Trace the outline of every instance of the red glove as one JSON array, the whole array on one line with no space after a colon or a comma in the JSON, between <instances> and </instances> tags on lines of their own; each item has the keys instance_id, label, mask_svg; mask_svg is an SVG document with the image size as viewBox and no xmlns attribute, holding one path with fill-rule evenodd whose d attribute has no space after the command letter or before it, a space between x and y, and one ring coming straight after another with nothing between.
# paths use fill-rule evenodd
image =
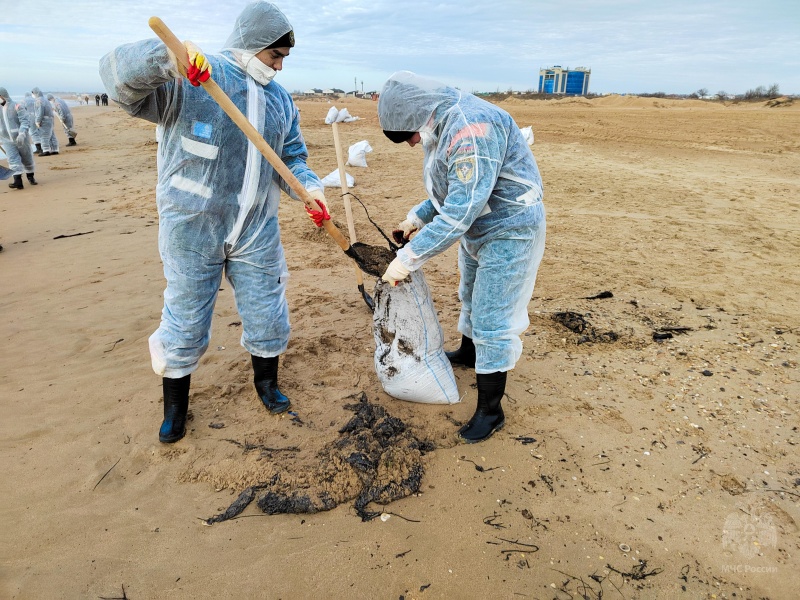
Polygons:
<instances>
[{"instance_id":1,"label":"red glove","mask_svg":"<svg viewBox=\"0 0 800 600\"><path fill-rule=\"evenodd\" d=\"M201 49L188 40L184 42L189 61L189 66L187 69L187 78L193 86L198 87L202 82L206 82L210 77L212 70L211 66Z\"/></svg>"},{"instance_id":2,"label":"red glove","mask_svg":"<svg viewBox=\"0 0 800 600\"><path fill-rule=\"evenodd\" d=\"M317 201L317 205L320 206L321 210L316 210L312 211L306 206L305 209L311 219L317 227L323 227L323 220L330 220L330 215L325 204L321 203Z\"/></svg>"},{"instance_id":3,"label":"red glove","mask_svg":"<svg viewBox=\"0 0 800 600\"><path fill-rule=\"evenodd\" d=\"M187 77L191 84L196 87L200 86L201 82L206 82L211 76L210 69L203 71L198 67L192 63L187 70Z\"/></svg>"}]
</instances>

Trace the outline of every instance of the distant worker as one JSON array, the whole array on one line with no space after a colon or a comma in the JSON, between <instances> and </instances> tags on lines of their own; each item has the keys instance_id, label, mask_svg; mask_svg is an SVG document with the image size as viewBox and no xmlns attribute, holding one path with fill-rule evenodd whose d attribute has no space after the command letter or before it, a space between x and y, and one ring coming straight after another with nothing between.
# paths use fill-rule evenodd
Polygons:
<instances>
[{"instance_id":1,"label":"distant worker","mask_svg":"<svg viewBox=\"0 0 800 600\"><path fill-rule=\"evenodd\" d=\"M88 94L84 94L82 97L84 103L88 106L89 102L89 96Z\"/></svg>"},{"instance_id":2,"label":"distant worker","mask_svg":"<svg viewBox=\"0 0 800 600\"><path fill-rule=\"evenodd\" d=\"M460 276L459 295L462 305L458 329L463 335L459 350L446 353L452 364L475 368L478 394L476 413L457 433L467 443L481 442L503 426L505 419L501 404L509 371L514 368L522 353L521 333L529 326L528 308L544 249L546 226L542 183L536 161L516 123L507 112L471 94L404 70L391 76L383 88L378 101L379 122L386 136L395 143L423 144L423 179L429 198L411 209L396 234L406 239L418 232L400 251L381 279L396 284L459 240L458 261Z\"/></svg>"},{"instance_id":3,"label":"distant worker","mask_svg":"<svg viewBox=\"0 0 800 600\"><path fill-rule=\"evenodd\" d=\"M56 97L52 94L48 94L47 99L51 104L57 117L61 123L64 130L69 139L67 146L73 146L77 145L75 139L77 133L72 126L74 125L73 116L71 110L65 101L61 97Z\"/></svg>"},{"instance_id":4,"label":"distant worker","mask_svg":"<svg viewBox=\"0 0 800 600\"><path fill-rule=\"evenodd\" d=\"M52 107L48 101L43 97L40 89L36 87L32 89L32 94L35 100L35 106L34 121L39 131L42 149L42 153L36 152L40 156L47 156L59 154L59 145L54 130L54 112Z\"/></svg>"},{"instance_id":5,"label":"distant worker","mask_svg":"<svg viewBox=\"0 0 800 600\"><path fill-rule=\"evenodd\" d=\"M102 105L104 106L108 106L108 95L105 93L104 92L101 96Z\"/></svg>"},{"instance_id":6,"label":"distant worker","mask_svg":"<svg viewBox=\"0 0 800 600\"><path fill-rule=\"evenodd\" d=\"M35 101L30 92L26 92L24 99L25 106L29 119L29 134L31 141L35 146L37 154L42 153L41 138L38 129L35 124Z\"/></svg>"},{"instance_id":7,"label":"distant worker","mask_svg":"<svg viewBox=\"0 0 800 600\"><path fill-rule=\"evenodd\" d=\"M197 87L211 76L239 108L321 207L310 213L318 228L327 214L323 185L307 164L307 150L299 125L299 113L289 93L273 79L294 45L293 28L282 12L270 2L259 1L248 4L237 18L234 27L220 54L206 55L191 42L184 42L190 65L185 80L166 46L158 40L147 40L120 46L100 60L100 76L113 98L126 112L157 124L160 131L156 196L159 215L159 248L167 281L160 327L149 339L153 370L163 378L164 418L158 435L161 443L173 443L184 437L191 377L208 347L216 298L223 275L230 282L242 323L241 344L251 356L255 389L266 409L274 415L287 411L292 403L278 388L278 360L288 347L290 328L286 291L288 270L280 236L278 209L282 189L294 199L298 198L207 92Z\"/></svg>"},{"instance_id":8,"label":"distant worker","mask_svg":"<svg viewBox=\"0 0 800 600\"><path fill-rule=\"evenodd\" d=\"M10 169L13 173L13 182L8 185L13 189L23 189L22 174L25 173L30 184L37 185L34 175L34 161L29 140L29 126L30 118L26 111L24 103L15 103L11 98L6 88L0 87L0 107L2 107L2 118L0 118L0 146L7 157Z\"/></svg>"},{"instance_id":9,"label":"distant worker","mask_svg":"<svg viewBox=\"0 0 800 600\"><path fill-rule=\"evenodd\" d=\"M96 102L96 106L100 106L100 102L101 98L99 94L96 94L95 97Z\"/></svg>"}]
</instances>

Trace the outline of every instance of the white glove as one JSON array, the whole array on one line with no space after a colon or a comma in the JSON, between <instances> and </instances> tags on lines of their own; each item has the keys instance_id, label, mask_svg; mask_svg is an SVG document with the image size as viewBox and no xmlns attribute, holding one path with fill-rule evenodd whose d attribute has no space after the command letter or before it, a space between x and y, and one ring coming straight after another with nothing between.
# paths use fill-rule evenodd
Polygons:
<instances>
[{"instance_id":1,"label":"white glove","mask_svg":"<svg viewBox=\"0 0 800 600\"><path fill-rule=\"evenodd\" d=\"M28 136L27 132L20 132L17 137L16 139L16 143L19 147L20 146L27 144L27 140Z\"/></svg>"},{"instance_id":2,"label":"white glove","mask_svg":"<svg viewBox=\"0 0 800 600\"><path fill-rule=\"evenodd\" d=\"M399 224L392 232L392 236L395 242L401 246L408 242L412 233L418 231L418 224L414 222L410 219L406 219Z\"/></svg>"},{"instance_id":3,"label":"white glove","mask_svg":"<svg viewBox=\"0 0 800 600\"><path fill-rule=\"evenodd\" d=\"M389 265L382 277L382 280L385 281L393 286L396 286L398 282L407 278L410 272L402 263L399 257L396 257Z\"/></svg>"},{"instance_id":4,"label":"white glove","mask_svg":"<svg viewBox=\"0 0 800 600\"><path fill-rule=\"evenodd\" d=\"M398 224L398 229L402 230L404 237L407 238L414 232L418 231L417 225L409 219L407 219Z\"/></svg>"}]
</instances>

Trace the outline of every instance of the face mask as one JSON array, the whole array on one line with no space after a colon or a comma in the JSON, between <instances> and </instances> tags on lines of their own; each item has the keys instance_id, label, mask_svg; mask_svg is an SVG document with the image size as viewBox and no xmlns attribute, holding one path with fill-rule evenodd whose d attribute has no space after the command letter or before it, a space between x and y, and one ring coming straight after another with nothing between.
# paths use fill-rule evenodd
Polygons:
<instances>
[{"instance_id":1,"label":"face mask","mask_svg":"<svg viewBox=\"0 0 800 600\"><path fill-rule=\"evenodd\" d=\"M248 51L244 51L242 54L242 62L247 73L255 80L262 85L266 85L273 79L277 72L263 63L257 58L255 57L255 53Z\"/></svg>"}]
</instances>

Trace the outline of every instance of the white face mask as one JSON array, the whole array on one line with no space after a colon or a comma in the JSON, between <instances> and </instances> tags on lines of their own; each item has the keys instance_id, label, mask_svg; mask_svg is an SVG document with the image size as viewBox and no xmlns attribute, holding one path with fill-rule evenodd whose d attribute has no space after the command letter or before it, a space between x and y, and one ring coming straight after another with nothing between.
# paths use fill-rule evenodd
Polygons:
<instances>
[{"instance_id":1,"label":"white face mask","mask_svg":"<svg viewBox=\"0 0 800 600\"><path fill-rule=\"evenodd\" d=\"M255 53L248 51L243 51L241 57L241 59L246 72L255 80L262 85L267 85L275 76L277 72L273 69L263 63L257 58L255 57Z\"/></svg>"},{"instance_id":2,"label":"white face mask","mask_svg":"<svg viewBox=\"0 0 800 600\"><path fill-rule=\"evenodd\" d=\"M420 138L424 148L429 150L438 140L438 139L433 126L434 116L432 115L425 125L419 129Z\"/></svg>"}]
</instances>

